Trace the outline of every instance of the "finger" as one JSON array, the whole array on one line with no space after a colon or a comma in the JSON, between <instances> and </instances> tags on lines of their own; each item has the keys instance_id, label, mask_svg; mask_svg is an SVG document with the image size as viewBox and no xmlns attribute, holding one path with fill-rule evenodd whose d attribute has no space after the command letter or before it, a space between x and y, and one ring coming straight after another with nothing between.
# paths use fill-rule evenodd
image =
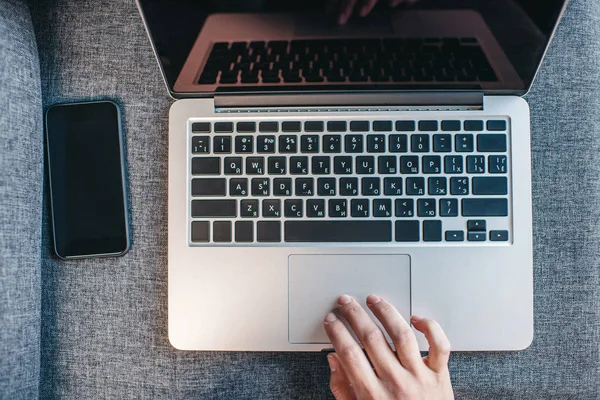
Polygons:
<instances>
[{"instance_id":1,"label":"finger","mask_svg":"<svg viewBox=\"0 0 600 400\"><path fill-rule=\"evenodd\" d=\"M390 337L395 346L398 357L403 367L412 371L422 368L423 364L416 339L415 335L410 326L392 304L377 296L370 294L367 298L367 304L373 313L380 321Z\"/></svg>"},{"instance_id":2,"label":"finger","mask_svg":"<svg viewBox=\"0 0 600 400\"><path fill-rule=\"evenodd\" d=\"M405 0L389 0L389 6L391 7L395 7L402 3Z\"/></svg>"},{"instance_id":3,"label":"finger","mask_svg":"<svg viewBox=\"0 0 600 400\"><path fill-rule=\"evenodd\" d=\"M354 299L347 295L342 295L338 301L338 309L348 322L365 349L373 365L378 376L382 377L397 376L401 371L400 366L382 331L375 323L363 307Z\"/></svg>"},{"instance_id":4,"label":"finger","mask_svg":"<svg viewBox=\"0 0 600 400\"><path fill-rule=\"evenodd\" d=\"M326 317L324 323L325 330L336 352L339 361L345 374L355 391L362 392L364 391L369 392L378 384L375 374L362 350L340 319L333 313L329 313Z\"/></svg>"},{"instance_id":5,"label":"finger","mask_svg":"<svg viewBox=\"0 0 600 400\"><path fill-rule=\"evenodd\" d=\"M353 11L356 4L357 0L341 0L340 15L339 13L338 19L338 23L340 24L344 24L347 22L351 15Z\"/></svg>"},{"instance_id":6,"label":"finger","mask_svg":"<svg viewBox=\"0 0 600 400\"><path fill-rule=\"evenodd\" d=\"M376 4L378 0L364 0L360 8L359 13L360 16L363 17L367 16L372 10Z\"/></svg>"},{"instance_id":7,"label":"finger","mask_svg":"<svg viewBox=\"0 0 600 400\"><path fill-rule=\"evenodd\" d=\"M346 400L355 399L354 393L352 392L352 388L336 354L332 353L327 356L328 361L331 373L330 382L330 389L336 400Z\"/></svg>"},{"instance_id":8,"label":"finger","mask_svg":"<svg viewBox=\"0 0 600 400\"><path fill-rule=\"evenodd\" d=\"M411 321L415 329L423 333L429 344L429 353L427 357L425 357L424 361L429 368L438 373L446 369L449 359L451 348L449 340L441 327L436 321L418 316L413 315Z\"/></svg>"}]
</instances>

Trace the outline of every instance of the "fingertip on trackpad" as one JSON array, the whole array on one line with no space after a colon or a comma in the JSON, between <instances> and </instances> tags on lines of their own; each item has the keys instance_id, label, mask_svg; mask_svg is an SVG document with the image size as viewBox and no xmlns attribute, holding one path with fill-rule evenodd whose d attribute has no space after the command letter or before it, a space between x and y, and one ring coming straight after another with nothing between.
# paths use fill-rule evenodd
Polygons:
<instances>
[{"instance_id":1,"label":"fingertip on trackpad","mask_svg":"<svg viewBox=\"0 0 600 400\"><path fill-rule=\"evenodd\" d=\"M343 294L348 294L364 305L369 294L377 294L393 304L406 319L410 314L410 256L402 254L387 254L385 255L290 255L288 263L289 307L288 311L289 335L289 342L297 344L318 343L328 344L329 340L323 326L323 320L327 313L335 309L338 297Z\"/></svg>"}]
</instances>

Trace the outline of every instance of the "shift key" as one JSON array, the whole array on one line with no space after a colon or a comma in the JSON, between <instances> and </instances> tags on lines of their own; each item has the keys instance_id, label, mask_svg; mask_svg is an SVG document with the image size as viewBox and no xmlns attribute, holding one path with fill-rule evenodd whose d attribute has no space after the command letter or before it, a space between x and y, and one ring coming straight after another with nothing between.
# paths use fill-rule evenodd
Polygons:
<instances>
[{"instance_id":1,"label":"shift key","mask_svg":"<svg viewBox=\"0 0 600 400\"><path fill-rule=\"evenodd\" d=\"M237 216L237 200L194 200L192 203L192 218L228 217L233 218Z\"/></svg>"},{"instance_id":2,"label":"shift key","mask_svg":"<svg viewBox=\"0 0 600 400\"><path fill-rule=\"evenodd\" d=\"M505 198L478 198L474 199L462 199L462 215L468 217L500 216L508 216L508 200Z\"/></svg>"}]
</instances>

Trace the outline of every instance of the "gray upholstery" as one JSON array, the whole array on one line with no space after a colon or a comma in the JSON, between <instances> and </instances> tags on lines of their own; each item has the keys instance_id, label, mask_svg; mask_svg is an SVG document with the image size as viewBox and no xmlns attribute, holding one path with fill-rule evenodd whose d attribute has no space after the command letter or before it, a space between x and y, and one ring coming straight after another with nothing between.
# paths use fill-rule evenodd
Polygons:
<instances>
[{"instance_id":1,"label":"gray upholstery","mask_svg":"<svg viewBox=\"0 0 600 400\"><path fill-rule=\"evenodd\" d=\"M40 246L41 125L38 96L19 98L19 92L11 90L11 103L28 110L11 112L9 121L1 120L3 186L6 178L11 191L0 193L2 264L0 279L2 338L7 331L9 344L0 343L0 394L31 388L31 398L35 395L36 366L30 363L40 331L35 329L40 247L42 252L41 376L39 380L41 398L214 398L218 399L263 398L328 398L328 368L323 354L257 353L190 353L173 350L167 340L167 119L170 102L133 0L73 1L31 2L40 57L43 106L65 101L110 98L120 102L123 109L133 231L133 248L124 258L62 262L52 256L48 214L44 213ZM600 397L600 267L600 192L599 181L600 119L600 2L572 0L536 83L527 98L532 108L535 292L535 341L529 349L515 353L454 353L451 360L452 379L458 398L594 399ZM23 7L11 0L0 0L0 34L6 15L4 4L16 11L21 27L10 26L9 41L26 39L28 23ZM38 112L23 137L15 132L37 107ZM38 149L36 155L5 147L5 135L24 149ZM34 48L25 61L31 74L37 73ZM12 330L12 321L25 317L21 332ZM21 217L21 224L11 229L3 222ZM3 90L6 57L0 59ZM27 46L17 46L14 52L19 56ZM7 179L3 174L8 166L14 169ZM1 34L0 50L8 41ZM21 39L12 39L20 28ZM0 95L0 106L8 100Z\"/></svg>"},{"instance_id":2,"label":"gray upholstery","mask_svg":"<svg viewBox=\"0 0 600 400\"><path fill-rule=\"evenodd\" d=\"M21 399L37 397L39 384L40 332L40 296L41 232L43 165L42 112L39 67L36 43L29 11L26 2L15 0L0 0L0 398Z\"/></svg>"}]
</instances>

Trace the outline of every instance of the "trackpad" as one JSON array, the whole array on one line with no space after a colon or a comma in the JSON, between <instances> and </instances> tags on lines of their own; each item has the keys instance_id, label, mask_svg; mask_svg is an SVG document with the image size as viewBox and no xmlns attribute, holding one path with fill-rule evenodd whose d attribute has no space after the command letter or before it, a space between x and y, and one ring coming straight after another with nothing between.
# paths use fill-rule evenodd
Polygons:
<instances>
[{"instance_id":1,"label":"trackpad","mask_svg":"<svg viewBox=\"0 0 600 400\"><path fill-rule=\"evenodd\" d=\"M368 294L380 295L393 304L406 319L410 316L410 257L406 255L290 255L289 260L289 343L329 343L323 327L323 319L328 312L336 308L337 298L342 294L350 294L364 306Z\"/></svg>"}]
</instances>

